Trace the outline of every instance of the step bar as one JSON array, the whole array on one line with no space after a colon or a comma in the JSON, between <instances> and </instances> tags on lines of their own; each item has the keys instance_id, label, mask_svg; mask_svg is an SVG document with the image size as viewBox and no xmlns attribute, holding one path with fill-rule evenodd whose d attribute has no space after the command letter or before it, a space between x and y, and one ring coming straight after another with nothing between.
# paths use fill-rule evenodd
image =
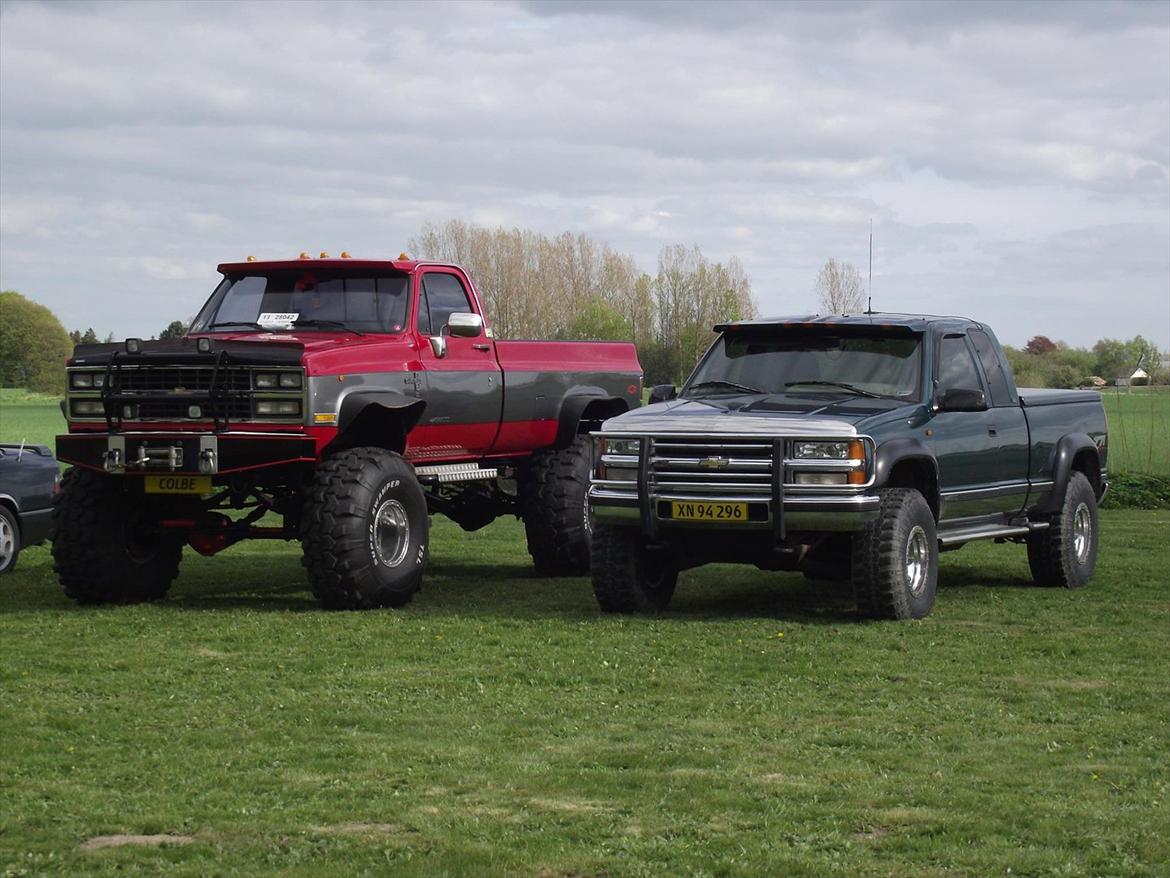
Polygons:
<instances>
[{"instance_id":1,"label":"step bar","mask_svg":"<svg viewBox=\"0 0 1170 878\"><path fill-rule=\"evenodd\" d=\"M496 479L499 474L498 468L482 468L475 462L455 464L424 466L415 466L416 477L424 484L453 483Z\"/></svg>"},{"instance_id":2,"label":"step bar","mask_svg":"<svg viewBox=\"0 0 1170 878\"><path fill-rule=\"evenodd\" d=\"M982 524L951 530L943 531L938 534L938 539L941 546L946 547L982 539L1007 539L1027 536L1031 533L1047 529L1049 522L1031 522L1026 524L1010 525L994 525Z\"/></svg>"}]
</instances>

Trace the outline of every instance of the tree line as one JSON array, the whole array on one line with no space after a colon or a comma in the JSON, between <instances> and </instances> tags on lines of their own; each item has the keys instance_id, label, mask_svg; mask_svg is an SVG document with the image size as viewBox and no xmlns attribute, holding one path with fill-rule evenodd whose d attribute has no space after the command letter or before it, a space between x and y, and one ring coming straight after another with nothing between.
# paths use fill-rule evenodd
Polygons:
<instances>
[{"instance_id":1,"label":"tree line","mask_svg":"<svg viewBox=\"0 0 1170 878\"><path fill-rule=\"evenodd\" d=\"M1170 384L1170 375L1163 366L1160 352L1155 344L1139 335L1127 341L1110 338L1101 339L1090 348L1072 347L1063 342L1056 342L1040 334L1031 338L1021 350L1005 345L1005 352L1019 386L1062 388L1086 386L1114 385L1119 378L1129 379L1139 367L1148 374L1150 384Z\"/></svg>"},{"instance_id":2,"label":"tree line","mask_svg":"<svg viewBox=\"0 0 1170 878\"><path fill-rule=\"evenodd\" d=\"M750 282L739 260L733 256L725 264L707 258L698 246L672 245L660 250L654 275L641 270L633 258L583 234L563 233L553 238L530 230L490 228L453 220L442 225L426 224L408 246L413 257L459 263L471 273L498 338L602 339L633 341L637 346L648 384L680 381L713 340L712 326L720 321L756 317L757 309Z\"/></svg>"}]
</instances>

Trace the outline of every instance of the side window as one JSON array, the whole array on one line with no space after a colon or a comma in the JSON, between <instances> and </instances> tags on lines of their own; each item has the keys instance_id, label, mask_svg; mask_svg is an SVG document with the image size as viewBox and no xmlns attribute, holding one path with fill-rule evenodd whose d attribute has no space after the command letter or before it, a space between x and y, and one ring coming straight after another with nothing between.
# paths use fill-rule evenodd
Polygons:
<instances>
[{"instance_id":1,"label":"side window","mask_svg":"<svg viewBox=\"0 0 1170 878\"><path fill-rule=\"evenodd\" d=\"M419 330L425 334L438 335L446 325L451 313L472 311L467 294L458 278L452 274L434 272L424 275L422 284L423 294L420 298L419 321ZM429 321L429 330L424 327L424 302Z\"/></svg>"},{"instance_id":2,"label":"side window","mask_svg":"<svg viewBox=\"0 0 1170 878\"><path fill-rule=\"evenodd\" d=\"M939 390L944 391L952 389L982 389L982 385L975 362L963 335L944 336L941 343L939 357Z\"/></svg>"},{"instance_id":3,"label":"side window","mask_svg":"<svg viewBox=\"0 0 1170 878\"><path fill-rule=\"evenodd\" d=\"M989 336L981 330L970 330L968 336L971 340L981 363L990 388L990 406L1014 406L1016 401L1011 389L1012 383L1004 371L1002 360Z\"/></svg>"}]
</instances>

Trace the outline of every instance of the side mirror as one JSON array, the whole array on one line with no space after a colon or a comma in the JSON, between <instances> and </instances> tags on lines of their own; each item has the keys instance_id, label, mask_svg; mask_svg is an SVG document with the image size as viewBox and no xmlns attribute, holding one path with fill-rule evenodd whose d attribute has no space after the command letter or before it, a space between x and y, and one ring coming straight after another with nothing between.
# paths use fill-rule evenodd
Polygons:
<instances>
[{"instance_id":1,"label":"side mirror","mask_svg":"<svg viewBox=\"0 0 1170 878\"><path fill-rule=\"evenodd\" d=\"M652 387L649 397L649 404L653 404L672 400L677 397L677 390L674 384L662 384Z\"/></svg>"},{"instance_id":2,"label":"side mirror","mask_svg":"<svg viewBox=\"0 0 1170 878\"><path fill-rule=\"evenodd\" d=\"M953 388L945 391L937 406L938 411L971 412L987 411L988 407L984 393L980 390L965 388Z\"/></svg>"},{"instance_id":3,"label":"side mirror","mask_svg":"<svg viewBox=\"0 0 1170 878\"><path fill-rule=\"evenodd\" d=\"M477 337L482 334L484 321L481 315L468 312L456 312L449 315L446 329L451 336L462 337Z\"/></svg>"}]
</instances>

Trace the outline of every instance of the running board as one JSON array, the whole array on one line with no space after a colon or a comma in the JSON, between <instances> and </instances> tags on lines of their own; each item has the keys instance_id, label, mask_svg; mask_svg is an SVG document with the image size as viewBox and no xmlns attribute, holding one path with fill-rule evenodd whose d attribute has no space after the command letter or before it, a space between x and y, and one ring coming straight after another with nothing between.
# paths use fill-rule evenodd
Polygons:
<instances>
[{"instance_id":1,"label":"running board","mask_svg":"<svg viewBox=\"0 0 1170 878\"><path fill-rule=\"evenodd\" d=\"M1011 538L1025 536L1030 533L1048 528L1049 522L1036 522L1025 525L982 525L941 532L938 537L940 545L944 547L984 539L990 539Z\"/></svg>"},{"instance_id":2,"label":"running board","mask_svg":"<svg viewBox=\"0 0 1170 878\"><path fill-rule=\"evenodd\" d=\"M494 479L498 477L498 468L482 468L476 463L457 464L426 466L415 466L415 473L420 482L432 484L439 483L453 483Z\"/></svg>"}]
</instances>

